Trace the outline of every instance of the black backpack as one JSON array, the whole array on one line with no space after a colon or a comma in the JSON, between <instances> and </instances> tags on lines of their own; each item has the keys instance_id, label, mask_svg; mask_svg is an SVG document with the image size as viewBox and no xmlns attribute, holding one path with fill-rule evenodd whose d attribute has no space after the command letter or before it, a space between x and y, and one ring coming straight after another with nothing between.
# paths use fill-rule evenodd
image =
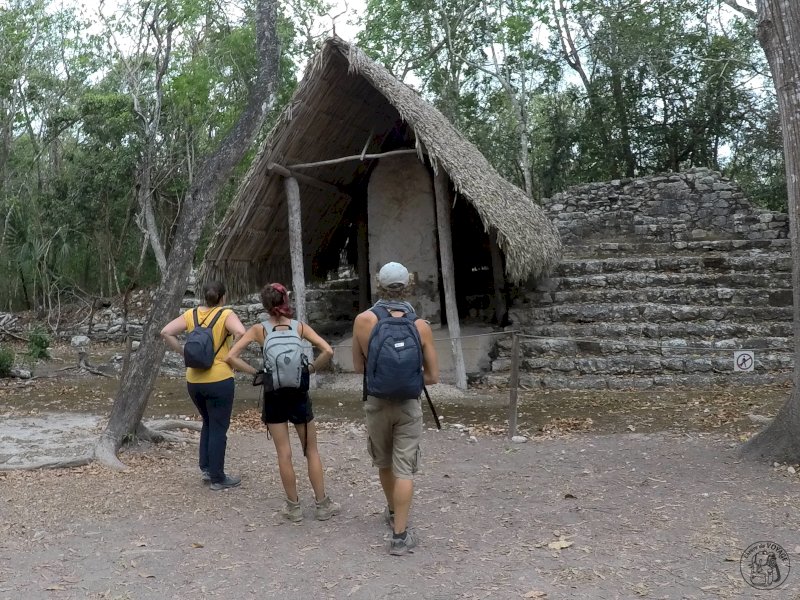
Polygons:
<instances>
[{"instance_id":1,"label":"black backpack","mask_svg":"<svg viewBox=\"0 0 800 600\"><path fill-rule=\"evenodd\" d=\"M186 367L198 369L208 369L212 367L216 356L224 344L228 336L224 336L218 348L215 349L213 331L215 325L220 316L224 313L225 309L218 310L209 324L205 326L206 317L201 324L198 319L198 308L193 309L194 329L187 334L186 341L184 345L184 362Z\"/></svg>"},{"instance_id":2,"label":"black backpack","mask_svg":"<svg viewBox=\"0 0 800 600\"><path fill-rule=\"evenodd\" d=\"M365 369L366 393L377 398L400 401L419 398L424 386L422 344L416 325L417 315L413 312L408 312L399 317L394 317L384 306L375 306L371 310L379 319L371 333L368 344L367 361Z\"/></svg>"}]
</instances>

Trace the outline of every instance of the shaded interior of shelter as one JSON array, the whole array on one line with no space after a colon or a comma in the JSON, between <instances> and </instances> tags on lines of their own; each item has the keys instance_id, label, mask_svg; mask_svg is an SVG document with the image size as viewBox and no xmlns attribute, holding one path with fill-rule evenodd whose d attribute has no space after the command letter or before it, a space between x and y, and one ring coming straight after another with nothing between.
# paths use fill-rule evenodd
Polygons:
<instances>
[{"instance_id":1,"label":"shaded interior of shelter","mask_svg":"<svg viewBox=\"0 0 800 600\"><path fill-rule=\"evenodd\" d=\"M292 125L276 131L270 146L281 150L272 154L272 161L297 173L301 204L304 266L307 287L315 288L341 277L352 276L358 287L358 295L354 302L354 311L366 309L372 302L374 274L369 255L369 245L359 241L359 229L365 237L369 228L368 208L370 179L381 161L395 161L395 155L371 160L360 156L417 148L414 132L404 121L396 109L363 77L347 72L347 61L339 52L329 53L321 75L312 84L323 88L303 94L304 101L292 106ZM451 222L454 278L459 317L462 321L491 324L504 322L506 306L496 312L495 288L489 237L477 212L467 200L455 194L451 184L449 196L452 201ZM264 165L263 170L254 174L252 184L261 188L253 192L271 200L256 204L271 212L271 232L283 234L267 237L266 231L250 230L247 244L236 248L236 259L246 260L273 279L291 280L286 242L288 235L288 216L283 179ZM439 322L446 323L440 260L438 256L438 239L433 239L435 262L438 266ZM349 156L360 157L345 162L307 167L297 166ZM433 185L433 169L424 154L425 172ZM436 223L430 223L432 236L436 237Z\"/></svg>"}]
</instances>

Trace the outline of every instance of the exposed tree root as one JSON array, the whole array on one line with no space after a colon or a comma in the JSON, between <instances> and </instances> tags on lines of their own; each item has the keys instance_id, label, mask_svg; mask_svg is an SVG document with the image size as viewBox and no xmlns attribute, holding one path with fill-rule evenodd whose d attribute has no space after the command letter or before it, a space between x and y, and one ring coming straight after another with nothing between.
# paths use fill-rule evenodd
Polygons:
<instances>
[{"instance_id":1,"label":"exposed tree root","mask_svg":"<svg viewBox=\"0 0 800 600\"><path fill-rule=\"evenodd\" d=\"M0 464L0 471L26 471L50 469L69 468L83 466L90 464L94 459L91 453L86 455L70 458L60 458L10 465Z\"/></svg>"},{"instance_id":2,"label":"exposed tree root","mask_svg":"<svg viewBox=\"0 0 800 600\"><path fill-rule=\"evenodd\" d=\"M113 440L103 435L89 453L72 457L53 458L35 461L16 463L11 465L5 464L0 464L0 471L28 471L50 469L69 468L83 466L96 462L115 471L126 471L130 468L117 457L117 450ZM153 421L147 424L141 422L137 427L134 439L154 444L163 443L184 443L193 441L191 437L169 433L168 430L185 430L200 431L202 425L195 421L184 421L171 419Z\"/></svg>"},{"instance_id":3,"label":"exposed tree root","mask_svg":"<svg viewBox=\"0 0 800 600\"><path fill-rule=\"evenodd\" d=\"M754 414L747 414L748 418L753 422L760 425L769 425L773 420L773 418L762 415Z\"/></svg>"},{"instance_id":4,"label":"exposed tree root","mask_svg":"<svg viewBox=\"0 0 800 600\"><path fill-rule=\"evenodd\" d=\"M116 471L124 471L130 468L117 458L117 449L114 440L106 434L102 434L94 449L94 459L104 466Z\"/></svg>"},{"instance_id":5,"label":"exposed tree root","mask_svg":"<svg viewBox=\"0 0 800 600\"><path fill-rule=\"evenodd\" d=\"M202 427L202 424L196 421L185 421L172 419L170 420L165 420L151 421L147 423L147 427L158 431L162 431L176 429L188 429L194 431L201 431Z\"/></svg>"},{"instance_id":6,"label":"exposed tree root","mask_svg":"<svg viewBox=\"0 0 800 600\"><path fill-rule=\"evenodd\" d=\"M87 354L82 350L79 354L79 358L78 367L81 369L93 374L105 377L114 378L113 376L106 373L97 369L91 365L86 361Z\"/></svg>"},{"instance_id":7,"label":"exposed tree root","mask_svg":"<svg viewBox=\"0 0 800 600\"><path fill-rule=\"evenodd\" d=\"M137 426L136 434L136 438L140 440L156 444L166 442L182 442L186 440L183 437L160 430L154 429L142 423Z\"/></svg>"},{"instance_id":8,"label":"exposed tree root","mask_svg":"<svg viewBox=\"0 0 800 600\"><path fill-rule=\"evenodd\" d=\"M78 355L78 365L63 367L57 370L57 372L76 370L104 377L115 379L117 376L102 371L88 363L86 359L88 354L84 351L80 351Z\"/></svg>"}]
</instances>

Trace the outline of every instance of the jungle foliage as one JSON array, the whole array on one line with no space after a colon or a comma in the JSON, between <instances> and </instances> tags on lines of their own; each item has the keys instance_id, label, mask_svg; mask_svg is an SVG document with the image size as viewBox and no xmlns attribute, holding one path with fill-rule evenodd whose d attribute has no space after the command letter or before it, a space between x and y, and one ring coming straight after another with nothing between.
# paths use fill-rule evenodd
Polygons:
<instances>
[{"instance_id":1,"label":"jungle foliage","mask_svg":"<svg viewBox=\"0 0 800 600\"><path fill-rule=\"evenodd\" d=\"M735 178L756 203L785 210L785 179L777 107L765 60L750 24L718 0L366 0L356 43L438 106L487 156L499 171L538 200L578 183L706 166ZM34 309L43 314L76 297L91 299L158 282L175 226L200 158L212 151L240 114L257 67L252 3L204 0L124 0L113 10L82 11L75 5L37 0L0 0L0 273L0 309ZM272 120L289 100L303 66L335 24L337 10L320 0L296 0L283 4L279 30L282 46L281 87ZM238 180L234 176L218 204L211 230L223 215ZM254 149L237 173L244 174Z\"/></svg>"}]
</instances>

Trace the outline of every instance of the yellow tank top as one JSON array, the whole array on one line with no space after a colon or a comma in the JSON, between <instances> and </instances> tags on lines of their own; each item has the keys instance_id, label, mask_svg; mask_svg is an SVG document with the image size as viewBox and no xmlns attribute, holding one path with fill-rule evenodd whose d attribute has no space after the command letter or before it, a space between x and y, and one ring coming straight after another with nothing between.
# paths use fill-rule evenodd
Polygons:
<instances>
[{"instance_id":1,"label":"yellow tank top","mask_svg":"<svg viewBox=\"0 0 800 600\"><path fill-rule=\"evenodd\" d=\"M211 308L198 308L198 322L210 323L217 311L224 311L213 327L213 335L215 348L221 348L216 355L212 367L206 369L186 368L186 378L189 383L212 383L222 381L233 377L234 373L230 366L224 361L232 344L233 336L229 334L225 327L225 321L232 310L219 307ZM183 314L186 324L187 332L193 331L194 327L193 308Z\"/></svg>"}]
</instances>

